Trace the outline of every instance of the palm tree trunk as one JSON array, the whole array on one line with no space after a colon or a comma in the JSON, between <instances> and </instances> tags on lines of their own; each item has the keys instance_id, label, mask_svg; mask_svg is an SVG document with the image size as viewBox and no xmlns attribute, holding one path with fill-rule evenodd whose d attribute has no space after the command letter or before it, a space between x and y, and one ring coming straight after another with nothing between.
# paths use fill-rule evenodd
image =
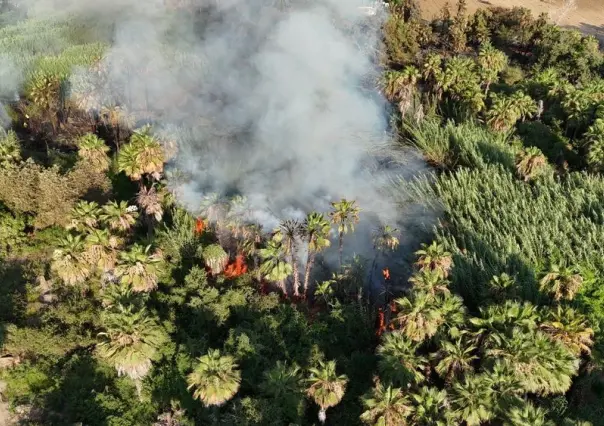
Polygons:
<instances>
[{"instance_id":1,"label":"palm tree trunk","mask_svg":"<svg viewBox=\"0 0 604 426\"><path fill-rule=\"evenodd\" d=\"M305 274L304 283L303 294L306 298L308 291L309 283L311 271L314 265L316 253L312 252L309 248L309 251L305 268Z\"/></svg>"},{"instance_id":2,"label":"palm tree trunk","mask_svg":"<svg viewBox=\"0 0 604 426\"><path fill-rule=\"evenodd\" d=\"M299 275L299 270L297 261L294 255L292 255L292 264L294 279L294 284L293 282L294 288L294 296L299 296L299 288L300 284Z\"/></svg>"},{"instance_id":3,"label":"palm tree trunk","mask_svg":"<svg viewBox=\"0 0 604 426\"><path fill-rule=\"evenodd\" d=\"M344 269L343 268L343 232L339 231L339 256L340 270Z\"/></svg>"},{"instance_id":4,"label":"palm tree trunk","mask_svg":"<svg viewBox=\"0 0 604 426\"><path fill-rule=\"evenodd\" d=\"M284 279L282 280L280 280L279 285L282 291L284 296L287 298L288 296L288 294L286 286L286 280Z\"/></svg>"},{"instance_id":5,"label":"palm tree trunk","mask_svg":"<svg viewBox=\"0 0 604 426\"><path fill-rule=\"evenodd\" d=\"M318 414L318 417L321 423L324 424L326 420L326 409L322 407L321 408Z\"/></svg>"}]
</instances>

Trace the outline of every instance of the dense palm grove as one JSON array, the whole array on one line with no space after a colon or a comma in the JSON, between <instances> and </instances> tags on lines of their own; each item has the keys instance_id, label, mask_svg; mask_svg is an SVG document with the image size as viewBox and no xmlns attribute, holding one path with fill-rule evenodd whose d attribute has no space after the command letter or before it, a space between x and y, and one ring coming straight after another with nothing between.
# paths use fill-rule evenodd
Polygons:
<instances>
[{"instance_id":1,"label":"dense palm grove","mask_svg":"<svg viewBox=\"0 0 604 426\"><path fill-rule=\"evenodd\" d=\"M348 257L342 247L363 216L363 206L350 199L333 200L331 211L308 213L304 221L285 218L276 229L266 230L246 219L246 198L208 194L195 212L178 206L177 170L167 167L177 148L168 133L155 131L125 105L107 104L93 113L86 107L92 85L71 77L75 69L88 68L99 74L108 36L85 23L36 20L15 21L12 10L4 11L0 31L0 51L17 57L26 71L19 99L6 105L10 125L0 138L0 365L1 395L24 424L41 425L286 425L291 424L384 425L603 425L604 229L604 58L596 39L557 27L523 9L480 10L469 16L462 0L427 23L413 0L399 0L389 4L380 59L385 72L376 86L394 106L395 143L416 147L435 171L435 176L399 185L400 203L425 199L426 207L442 212L432 238L415 248L415 264L406 290L388 291L385 297L367 297L366 280L371 261ZM399 230L386 225L374 231L376 253L392 253L399 244ZM334 249L338 264L327 272L322 253Z\"/></svg>"}]
</instances>

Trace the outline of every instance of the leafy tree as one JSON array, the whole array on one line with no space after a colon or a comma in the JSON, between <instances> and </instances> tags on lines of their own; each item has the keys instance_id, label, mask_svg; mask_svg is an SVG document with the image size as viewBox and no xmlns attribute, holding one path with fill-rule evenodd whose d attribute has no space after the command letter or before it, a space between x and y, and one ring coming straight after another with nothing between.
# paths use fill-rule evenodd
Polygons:
<instances>
[{"instance_id":1,"label":"leafy tree","mask_svg":"<svg viewBox=\"0 0 604 426\"><path fill-rule=\"evenodd\" d=\"M426 372L428 365L427 359L418 352L418 344L410 339L400 332L396 331L384 335L382 343L378 346L377 351L380 358L378 365L379 370L383 376L392 382L403 386L407 386L411 383L422 383L426 378Z\"/></svg>"},{"instance_id":2,"label":"leafy tree","mask_svg":"<svg viewBox=\"0 0 604 426\"><path fill-rule=\"evenodd\" d=\"M455 382L451 390L451 406L453 414L458 420L464 422L469 426L479 425L484 422L488 422L496 417L496 402L494 392L489 383L482 375L467 375L462 382Z\"/></svg>"},{"instance_id":3,"label":"leafy tree","mask_svg":"<svg viewBox=\"0 0 604 426\"><path fill-rule=\"evenodd\" d=\"M126 375L135 382L139 395L141 390L141 381L149 372L152 366L151 361L156 357L158 350L167 340L166 334L162 327L158 325L155 319L149 315L145 309L138 310L118 304L102 314L102 321L105 331L98 334L101 341L97 346L99 355L110 363L114 365L119 375Z\"/></svg>"},{"instance_id":4,"label":"leafy tree","mask_svg":"<svg viewBox=\"0 0 604 426\"><path fill-rule=\"evenodd\" d=\"M356 205L356 201L350 201L343 198L338 202L334 202L331 204L333 209L329 214L331 218L332 223L337 226L339 247L338 245L339 254L340 268L342 268L343 263L342 259L343 255L343 236L350 230L354 232L354 225L359 222L359 217L360 209Z\"/></svg>"},{"instance_id":5,"label":"leafy tree","mask_svg":"<svg viewBox=\"0 0 604 426\"><path fill-rule=\"evenodd\" d=\"M92 169L98 172L104 172L109 169L110 161L107 155L110 149L102 139L91 133L88 133L77 140L78 149L78 154L83 160L88 162L91 165Z\"/></svg>"},{"instance_id":6,"label":"leafy tree","mask_svg":"<svg viewBox=\"0 0 604 426\"><path fill-rule=\"evenodd\" d=\"M384 387L379 381L374 389L362 401L365 410L360 417L363 422L369 425L392 426L407 425L406 419L411 412L411 408L408 396L405 396L400 388Z\"/></svg>"},{"instance_id":7,"label":"leafy tree","mask_svg":"<svg viewBox=\"0 0 604 426\"><path fill-rule=\"evenodd\" d=\"M419 426L445 426L449 424L449 403L446 390L439 390L435 388L426 386L421 386L418 391L411 394L411 398L413 403L413 408L410 423Z\"/></svg>"},{"instance_id":8,"label":"leafy tree","mask_svg":"<svg viewBox=\"0 0 604 426\"><path fill-rule=\"evenodd\" d=\"M84 254L84 243L81 236L76 236L68 235L64 238L61 238L58 242L58 248L54 250L51 265L51 270L61 278L67 285L75 285L83 283L91 274L91 270Z\"/></svg>"},{"instance_id":9,"label":"leafy tree","mask_svg":"<svg viewBox=\"0 0 604 426\"><path fill-rule=\"evenodd\" d=\"M141 180L142 176L146 174L151 175L154 179L158 180L163 171L164 155L162 148L158 141L150 135L148 129L141 129L134 132L130 139L130 143L126 145L120 150L117 158L119 171L123 171L127 176L137 181Z\"/></svg>"},{"instance_id":10,"label":"leafy tree","mask_svg":"<svg viewBox=\"0 0 604 426\"><path fill-rule=\"evenodd\" d=\"M285 261L281 244L274 240L270 240L265 248L261 249L259 252L263 261L260 267L260 270L263 276L270 281L279 283L282 291L285 296L288 294L285 282L288 277L293 273L293 269L290 263Z\"/></svg>"},{"instance_id":11,"label":"leafy tree","mask_svg":"<svg viewBox=\"0 0 604 426\"><path fill-rule=\"evenodd\" d=\"M590 347L593 345L593 329L588 326L588 322L584 315L581 314L574 309L566 306L559 305L555 308L547 309L544 322L539 327L553 338L561 342L571 350L575 355L579 356L583 353L589 354L591 351Z\"/></svg>"},{"instance_id":12,"label":"leafy tree","mask_svg":"<svg viewBox=\"0 0 604 426\"><path fill-rule=\"evenodd\" d=\"M241 373L233 357L228 355L222 356L219 350L211 349L207 354L198 358L199 362L191 373L187 376L188 390L193 389L193 397L200 400L207 406L220 406L232 398L236 394L239 389L241 381Z\"/></svg>"},{"instance_id":13,"label":"leafy tree","mask_svg":"<svg viewBox=\"0 0 604 426\"><path fill-rule=\"evenodd\" d=\"M583 281L583 277L572 268L557 264L552 264L550 270L540 281L540 289L549 293L557 301L563 299L568 300L572 300L579 289Z\"/></svg>"},{"instance_id":14,"label":"leafy tree","mask_svg":"<svg viewBox=\"0 0 604 426\"><path fill-rule=\"evenodd\" d=\"M421 249L415 252L418 257L416 264L421 270L427 270L439 272L443 277L447 277L453 265L452 257L451 253L445 250L443 246L434 241L429 245L422 243Z\"/></svg>"},{"instance_id":15,"label":"leafy tree","mask_svg":"<svg viewBox=\"0 0 604 426\"><path fill-rule=\"evenodd\" d=\"M311 272L315 262L317 253L319 253L330 246L331 244L329 237L331 230L330 222L321 213L311 212L306 217L303 223L303 234L307 240L307 248L308 252L305 269L303 293L306 297L308 291Z\"/></svg>"},{"instance_id":16,"label":"leafy tree","mask_svg":"<svg viewBox=\"0 0 604 426\"><path fill-rule=\"evenodd\" d=\"M290 422L300 418L304 407L304 399L302 391L302 380L300 367L295 364L291 365L277 360L276 366L272 368L264 373L264 379L260 386L263 393L274 399L274 402L283 408Z\"/></svg>"},{"instance_id":17,"label":"leafy tree","mask_svg":"<svg viewBox=\"0 0 604 426\"><path fill-rule=\"evenodd\" d=\"M100 220L112 230L123 232L130 230L135 223L138 216L138 211L136 206L128 206L127 202L123 201L118 202L112 201L102 207L102 213L100 216Z\"/></svg>"},{"instance_id":18,"label":"leafy tree","mask_svg":"<svg viewBox=\"0 0 604 426\"><path fill-rule=\"evenodd\" d=\"M401 331L410 339L420 342L435 335L439 327L443 322L442 312L438 309L438 301L427 293L423 292L415 292L411 297L407 297L396 299L397 313L393 321L396 326L400 327Z\"/></svg>"},{"instance_id":19,"label":"leafy tree","mask_svg":"<svg viewBox=\"0 0 604 426\"><path fill-rule=\"evenodd\" d=\"M73 229L79 232L86 232L92 230L98 226L101 210L99 206L96 202L79 201L73 208L71 212L71 220L66 229Z\"/></svg>"},{"instance_id":20,"label":"leafy tree","mask_svg":"<svg viewBox=\"0 0 604 426\"><path fill-rule=\"evenodd\" d=\"M308 388L307 393L320 408L319 415L319 419L323 424L326 419L326 412L328 408L335 406L341 401L345 393L348 380L347 375L338 375L336 371L336 361L331 361L325 362L319 361L318 368L309 368Z\"/></svg>"},{"instance_id":21,"label":"leafy tree","mask_svg":"<svg viewBox=\"0 0 604 426\"><path fill-rule=\"evenodd\" d=\"M453 379L473 370L472 363L479 358L474 354L477 348L466 341L458 338L455 342L445 341L441 342L441 347L435 355L437 362L435 369L438 374L448 382L451 382Z\"/></svg>"},{"instance_id":22,"label":"leafy tree","mask_svg":"<svg viewBox=\"0 0 604 426\"><path fill-rule=\"evenodd\" d=\"M160 253L156 253L150 254L151 245L145 247L135 244L127 251L120 252L118 264L115 270L115 274L123 284L131 285L133 290L137 292L148 292L156 288L161 267L162 258Z\"/></svg>"}]
</instances>

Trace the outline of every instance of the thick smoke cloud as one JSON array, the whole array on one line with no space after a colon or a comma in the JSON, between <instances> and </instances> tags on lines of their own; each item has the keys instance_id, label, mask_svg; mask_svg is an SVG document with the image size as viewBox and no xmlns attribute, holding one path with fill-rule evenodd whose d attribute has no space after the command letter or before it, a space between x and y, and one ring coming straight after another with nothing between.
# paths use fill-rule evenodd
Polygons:
<instances>
[{"instance_id":1,"label":"thick smoke cloud","mask_svg":"<svg viewBox=\"0 0 604 426\"><path fill-rule=\"evenodd\" d=\"M106 104L124 105L139 117L144 117L176 137L180 152L170 165L184 173L185 178L170 180L183 204L195 212L209 193L246 195L250 206L250 218L270 229L282 219L303 216L308 210L329 211L329 202L345 197L358 201L366 229L389 223L402 229L402 246L413 240L412 234L425 223L424 213L395 206L387 190L394 175L409 178L423 169L423 164L413 153L396 151L389 147L387 105L374 88L379 75L375 59L382 15L367 17L358 7L362 1L340 0L294 1L269 4L265 0L187 1L163 1L113 0L100 2L67 0L28 0L29 16L55 15L93 17L97 25L110 26L113 34L110 49L103 64L108 76L96 82L96 99L88 107L94 109ZM372 247L368 229L348 238L348 247L358 253ZM74 78L74 91L79 80L88 80L94 76L82 69Z\"/></svg>"}]
</instances>

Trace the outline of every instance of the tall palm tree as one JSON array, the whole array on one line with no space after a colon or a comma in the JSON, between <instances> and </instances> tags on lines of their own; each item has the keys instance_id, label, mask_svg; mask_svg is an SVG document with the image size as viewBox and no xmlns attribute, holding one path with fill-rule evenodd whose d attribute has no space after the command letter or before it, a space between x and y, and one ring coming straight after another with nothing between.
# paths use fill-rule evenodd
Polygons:
<instances>
[{"instance_id":1,"label":"tall palm tree","mask_svg":"<svg viewBox=\"0 0 604 426\"><path fill-rule=\"evenodd\" d=\"M295 297L299 296L299 289L300 283L299 270L297 256L297 249L299 240L303 233L303 229L302 225L299 221L290 219L280 222L278 231L274 236L282 245L285 255L289 257L289 262L292 267L294 294Z\"/></svg>"},{"instance_id":2,"label":"tall palm tree","mask_svg":"<svg viewBox=\"0 0 604 426\"><path fill-rule=\"evenodd\" d=\"M259 268L263 276L270 281L279 283L279 284L284 295L287 296L286 279L292 274L293 270L291 264L284 260L284 255L282 245L278 242L271 239L265 248L259 250L260 257L264 260Z\"/></svg>"},{"instance_id":3,"label":"tall palm tree","mask_svg":"<svg viewBox=\"0 0 604 426\"><path fill-rule=\"evenodd\" d=\"M318 368L309 368L310 375L307 381L309 385L307 389L307 393L320 408L318 417L322 424L326 419L326 410L337 405L341 400L345 393L348 380L347 375L338 375L336 371L336 361L319 362Z\"/></svg>"},{"instance_id":4,"label":"tall palm tree","mask_svg":"<svg viewBox=\"0 0 604 426\"><path fill-rule=\"evenodd\" d=\"M200 400L205 406L220 406L233 397L239 389L241 381L241 373L233 357L228 355L222 356L219 350L210 349L207 354L198 358L199 362L192 372L188 375L187 380L189 390L193 389L193 397Z\"/></svg>"},{"instance_id":5,"label":"tall palm tree","mask_svg":"<svg viewBox=\"0 0 604 426\"><path fill-rule=\"evenodd\" d=\"M519 118L518 111L515 110L511 98L507 96L491 93L490 97L492 100L491 106L486 113L486 121L489 126L496 131L506 131L516 124L516 123Z\"/></svg>"},{"instance_id":6,"label":"tall palm tree","mask_svg":"<svg viewBox=\"0 0 604 426\"><path fill-rule=\"evenodd\" d=\"M331 244L329 237L331 230L331 224L322 213L310 212L306 217L303 223L302 233L306 237L308 254L307 255L303 288L303 293L305 297L308 291L311 272L315 262L317 253L318 253L329 247Z\"/></svg>"},{"instance_id":7,"label":"tall palm tree","mask_svg":"<svg viewBox=\"0 0 604 426\"><path fill-rule=\"evenodd\" d=\"M164 161L164 155L162 147L156 139L150 135L147 127L134 132L130 139L130 142L121 149L118 155L118 167L119 171L123 171L127 176L136 181L140 181L143 175L147 174L151 175L154 179L158 180L163 171Z\"/></svg>"},{"instance_id":8,"label":"tall palm tree","mask_svg":"<svg viewBox=\"0 0 604 426\"><path fill-rule=\"evenodd\" d=\"M159 348L164 344L167 339L166 333L156 320L150 316L145 309L137 310L119 304L103 312L102 321L104 332L99 333L100 342L97 346L100 356L114 365L119 375L126 375L134 381L140 396L141 380L148 374L152 365L151 361L156 355Z\"/></svg>"},{"instance_id":9,"label":"tall palm tree","mask_svg":"<svg viewBox=\"0 0 604 426\"><path fill-rule=\"evenodd\" d=\"M572 300L583 282L582 276L576 272L575 268L571 268L558 264L552 264L550 270L540 281L540 289L549 293L557 301L564 299L565 300Z\"/></svg>"},{"instance_id":10,"label":"tall palm tree","mask_svg":"<svg viewBox=\"0 0 604 426\"><path fill-rule=\"evenodd\" d=\"M206 266L210 268L213 275L219 274L223 271L227 264L229 259L228 253L218 244L212 244L203 248L202 255Z\"/></svg>"},{"instance_id":11,"label":"tall palm tree","mask_svg":"<svg viewBox=\"0 0 604 426\"><path fill-rule=\"evenodd\" d=\"M521 177L527 182L533 179L542 173L547 166L547 159L537 147L529 147L524 149L517 155L516 162L516 168L519 175Z\"/></svg>"},{"instance_id":12,"label":"tall palm tree","mask_svg":"<svg viewBox=\"0 0 604 426\"><path fill-rule=\"evenodd\" d=\"M590 354L593 343L594 330L590 328L586 317L573 308L559 305L555 309L551 308L547 310L547 315L545 321L541 324L540 328L554 339L558 340L567 346L575 355L579 356L583 353Z\"/></svg>"},{"instance_id":13,"label":"tall palm tree","mask_svg":"<svg viewBox=\"0 0 604 426\"><path fill-rule=\"evenodd\" d=\"M450 252L446 251L443 245L433 241L430 245L424 244L421 245L421 249L414 253L419 257L415 264L420 270L438 271L443 277L447 277L453 265L452 256Z\"/></svg>"},{"instance_id":14,"label":"tall palm tree","mask_svg":"<svg viewBox=\"0 0 604 426\"><path fill-rule=\"evenodd\" d=\"M128 206L127 201L120 201L119 203L115 201L112 201L102 207L102 213L100 216L100 220L109 227L109 229L116 231L125 232L131 229L136 222L136 218L138 217L138 209L134 206Z\"/></svg>"},{"instance_id":15,"label":"tall palm tree","mask_svg":"<svg viewBox=\"0 0 604 426\"><path fill-rule=\"evenodd\" d=\"M400 298L395 300L397 307L397 313L393 321L396 326L400 327L401 331L409 338L415 341L420 342L435 335L439 327L443 322L444 319L435 299L427 293L423 292L414 292L412 296Z\"/></svg>"},{"instance_id":16,"label":"tall palm tree","mask_svg":"<svg viewBox=\"0 0 604 426\"><path fill-rule=\"evenodd\" d=\"M304 406L304 397L302 387L302 380L300 367L295 364L291 365L277 360L276 365L272 368L264 373L264 381L259 385L263 393L272 398L275 403L282 407L288 418L292 421L299 419L302 414Z\"/></svg>"},{"instance_id":17,"label":"tall palm tree","mask_svg":"<svg viewBox=\"0 0 604 426\"><path fill-rule=\"evenodd\" d=\"M53 254L51 264L51 270L57 274L67 285L75 285L83 283L91 274L91 270L85 256L85 247L81 236L76 236L68 235L58 241L58 247Z\"/></svg>"},{"instance_id":18,"label":"tall palm tree","mask_svg":"<svg viewBox=\"0 0 604 426\"><path fill-rule=\"evenodd\" d=\"M333 210L329 213L332 223L336 225L338 230L339 252L340 269L343 265L343 237L349 230L354 231L354 225L359 222L359 217L360 209L356 205L356 201L349 201L343 198L338 202L331 203Z\"/></svg>"},{"instance_id":19,"label":"tall palm tree","mask_svg":"<svg viewBox=\"0 0 604 426\"><path fill-rule=\"evenodd\" d=\"M121 132L120 133L121 127L129 128L134 125L134 117L127 110L124 106L121 106L114 103L104 105L101 107L100 116L105 125L111 126L114 132L114 137L118 152L120 148Z\"/></svg>"},{"instance_id":20,"label":"tall palm tree","mask_svg":"<svg viewBox=\"0 0 604 426\"><path fill-rule=\"evenodd\" d=\"M373 238L374 248L380 250L386 250L384 249L395 250L399 246L400 242L397 237L398 229L392 227L387 225L383 227L383 225L378 228L374 234Z\"/></svg>"},{"instance_id":21,"label":"tall palm tree","mask_svg":"<svg viewBox=\"0 0 604 426\"><path fill-rule=\"evenodd\" d=\"M91 133L88 133L76 140L79 148L78 155L90 164L93 170L100 172L104 172L108 170L110 164L110 160L107 154L110 150L109 146L107 146L103 140Z\"/></svg>"},{"instance_id":22,"label":"tall palm tree","mask_svg":"<svg viewBox=\"0 0 604 426\"><path fill-rule=\"evenodd\" d=\"M428 368L428 360L418 350L418 343L413 341L400 332L396 331L384 335L382 343L378 346L377 351L379 356L378 367L381 374L390 381L400 386L407 386L414 384L422 383L426 378L426 372Z\"/></svg>"},{"instance_id":23,"label":"tall palm tree","mask_svg":"<svg viewBox=\"0 0 604 426\"><path fill-rule=\"evenodd\" d=\"M480 47L477 60L485 89L485 95L487 95L492 83L497 81L499 74L504 70L507 65L507 57L505 53L494 48L490 42L485 42Z\"/></svg>"},{"instance_id":24,"label":"tall palm tree","mask_svg":"<svg viewBox=\"0 0 604 426\"><path fill-rule=\"evenodd\" d=\"M451 383L455 377L460 377L465 373L473 371L472 362L479 358L474 354L477 348L463 339L458 339L454 342L446 341L441 342L441 346L439 350L434 356L437 361L435 369L437 373L449 383Z\"/></svg>"},{"instance_id":25,"label":"tall palm tree","mask_svg":"<svg viewBox=\"0 0 604 426\"><path fill-rule=\"evenodd\" d=\"M425 82L430 86L432 91L434 91L439 99L441 98L442 94L442 89L439 84L439 82L442 78L443 73L442 66L443 59L441 55L436 53L432 53L427 55L423 63L422 76Z\"/></svg>"},{"instance_id":26,"label":"tall palm tree","mask_svg":"<svg viewBox=\"0 0 604 426\"><path fill-rule=\"evenodd\" d=\"M371 393L362 399L362 401L365 411L361 414L360 419L366 424L371 426L375 425L384 426L403 426L407 424L407 418L413 409L410 405L408 396L404 395L400 388L384 387L379 381Z\"/></svg>"},{"instance_id":27,"label":"tall palm tree","mask_svg":"<svg viewBox=\"0 0 604 426\"><path fill-rule=\"evenodd\" d=\"M537 111L537 104L532 98L521 91L517 91L512 94L510 98L513 110L515 111L519 119L524 122L528 118L534 115Z\"/></svg>"},{"instance_id":28,"label":"tall palm tree","mask_svg":"<svg viewBox=\"0 0 604 426\"><path fill-rule=\"evenodd\" d=\"M446 390L439 390L436 388L426 386L422 386L418 391L411 394L411 398L413 405L413 409L410 424L420 426L446 426L450 424L449 420L450 414L449 409L449 404Z\"/></svg>"},{"instance_id":29,"label":"tall palm tree","mask_svg":"<svg viewBox=\"0 0 604 426\"><path fill-rule=\"evenodd\" d=\"M97 227L100 218L101 210L99 206L96 202L79 201L71 210L71 218L70 222L67 226L67 229L73 229L79 232L88 232Z\"/></svg>"},{"instance_id":30,"label":"tall palm tree","mask_svg":"<svg viewBox=\"0 0 604 426\"><path fill-rule=\"evenodd\" d=\"M86 236L85 243L89 263L96 266L100 271L105 272L112 270L115 266L117 259L117 249L121 246L122 242L120 238L114 235L111 235L108 230L100 230L94 229Z\"/></svg>"},{"instance_id":31,"label":"tall palm tree","mask_svg":"<svg viewBox=\"0 0 604 426\"><path fill-rule=\"evenodd\" d=\"M495 396L489 382L483 376L477 375L467 375L462 382L455 382L452 387L451 392L451 402L452 412L459 422L464 422L469 426L477 426L484 422L492 420L495 416Z\"/></svg>"},{"instance_id":32,"label":"tall palm tree","mask_svg":"<svg viewBox=\"0 0 604 426\"><path fill-rule=\"evenodd\" d=\"M158 252L151 254L150 251L151 246L144 247L137 244L134 244L129 251L124 251L120 252L118 265L115 270L115 274L123 284L131 285L132 289L137 292L149 292L157 287L158 278L161 268L162 257Z\"/></svg>"}]
</instances>

